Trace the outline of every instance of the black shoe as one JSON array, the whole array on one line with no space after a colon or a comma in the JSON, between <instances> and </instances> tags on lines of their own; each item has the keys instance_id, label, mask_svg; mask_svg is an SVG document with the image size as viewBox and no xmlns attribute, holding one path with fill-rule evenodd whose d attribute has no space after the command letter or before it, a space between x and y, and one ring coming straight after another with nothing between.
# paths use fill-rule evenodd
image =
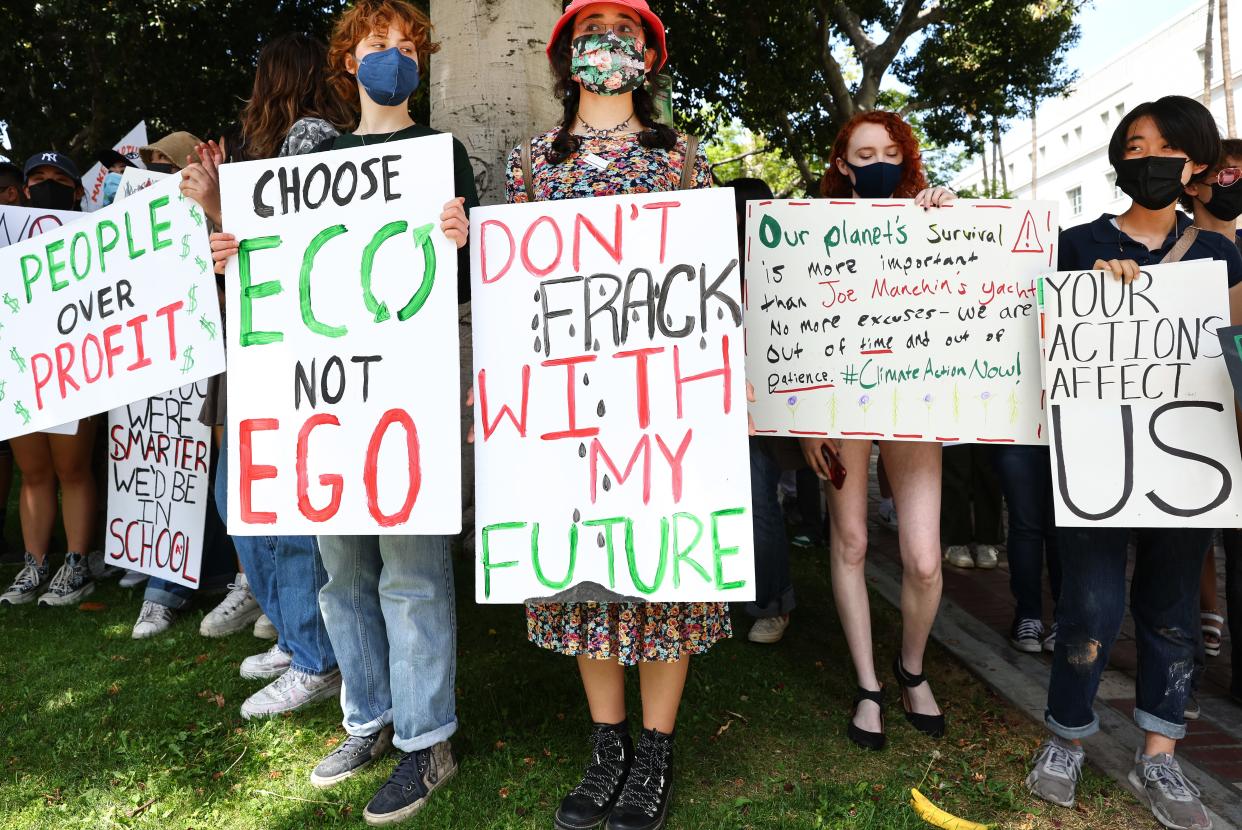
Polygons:
<instances>
[{"instance_id":1,"label":"black shoe","mask_svg":"<svg viewBox=\"0 0 1242 830\"><path fill-rule=\"evenodd\" d=\"M581 781L562 801L554 816L554 826L560 830L589 830L597 827L605 820L620 794L633 760L634 750L627 720L617 724L595 724L591 734L592 756Z\"/></svg>"},{"instance_id":2,"label":"black shoe","mask_svg":"<svg viewBox=\"0 0 1242 830\"><path fill-rule=\"evenodd\" d=\"M899 684L903 687L902 696L902 703L906 718L913 727L924 734L934 738L942 738L945 732L945 718L943 714L933 715L922 714L911 711L904 689L914 688L927 682L925 674L913 675L906 672L901 663L900 653L895 659L893 669Z\"/></svg>"},{"instance_id":3,"label":"black shoe","mask_svg":"<svg viewBox=\"0 0 1242 830\"><path fill-rule=\"evenodd\" d=\"M448 741L443 741L430 748L407 753L402 756L390 777L366 806L363 816L368 825L377 826L397 823L412 817L425 805L430 795L456 773L457 765Z\"/></svg>"},{"instance_id":4,"label":"black shoe","mask_svg":"<svg viewBox=\"0 0 1242 830\"><path fill-rule=\"evenodd\" d=\"M853 743L862 748L877 751L882 750L886 745L886 736L884 732L884 701L883 688L873 691L858 687L854 702L853 711L847 731L847 736ZM871 732L860 728L852 721L859 705L865 701L870 701L876 704L880 709L881 732Z\"/></svg>"},{"instance_id":5,"label":"black shoe","mask_svg":"<svg viewBox=\"0 0 1242 830\"><path fill-rule=\"evenodd\" d=\"M626 779L623 790L608 818L606 830L659 830L664 826L673 787L671 765L673 735L653 730L642 730L635 754L633 764Z\"/></svg>"}]
</instances>

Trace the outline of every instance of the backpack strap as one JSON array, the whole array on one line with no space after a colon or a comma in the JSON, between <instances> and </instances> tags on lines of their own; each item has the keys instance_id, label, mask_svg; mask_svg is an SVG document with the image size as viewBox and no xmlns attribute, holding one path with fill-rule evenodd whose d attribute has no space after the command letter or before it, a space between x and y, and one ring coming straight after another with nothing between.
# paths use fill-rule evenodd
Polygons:
<instances>
[{"instance_id":1,"label":"backpack strap","mask_svg":"<svg viewBox=\"0 0 1242 830\"><path fill-rule=\"evenodd\" d=\"M1177 241L1161 261L1161 264L1179 262L1189 250L1196 240L1199 232L1198 227L1192 226L1186 229L1181 235Z\"/></svg>"},{"instance_id":2,"label":"backpack strap","mask_svg":"<svg viewBox=\"0 0 1242 830\"><path fill-rule=\"evenodd\" d=\"M691 189L694 181L697 152L700 141L699 137L693 134L686 134L686 150L683 159L680 184L680 189L684 190Z\"/></svg>"},{"instance_id":3,"label":"backpack strap","mask_svg":"<svg viewBox=\"0 0 1242 830\"><path fill-rule=\"evenodd\" d=\"M532 167L532 150L531 148L534 138L523 141L521 148L521 166L523 175L523 179L528 202L537 202L533 178Z\"/></svg>"}]
</instances>

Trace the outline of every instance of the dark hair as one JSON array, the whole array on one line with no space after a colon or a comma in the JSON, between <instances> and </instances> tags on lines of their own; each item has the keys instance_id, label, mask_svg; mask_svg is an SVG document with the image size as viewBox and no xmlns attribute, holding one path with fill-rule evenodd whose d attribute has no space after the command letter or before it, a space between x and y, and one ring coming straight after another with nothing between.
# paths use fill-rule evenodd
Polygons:
<instances>
[{"instance_id":1,"label":"dark hair","mask_svg":"<svg viewBox=\"0 0 1242 830\"><path fill-rule=\"evenodd\" d=\"M1108 149L1109 163L1115 168L1124 157L1129 129L1141 117L1151 117L1162 135L1172 147L1185 152L1192 163L1213 166L1221 156L1221 140L1218 128L1209 110L1200 103L1186 96L1169 95L1152 102L1142 103L1131 110L1123 117L1111 137ZM1191 181L1200 180L1205 172L1192 176Z\"/></svg>"},{"instance_id":2,"label":"dark hair","mask_svg":"<svg viewBox=\"0 0 1242 830\"><path fill-rule=\"evenodd\" d=\"M721 186L733 188L737 212L740 214L744 212L747 201L755 201L773 198L773 193L769 185L760 178L741 177L726 182Z\"/></svg>"},{"instance_id":3,"label":"dark hair","mask_svg":"<svg viewBox=\"0 0 1242 830\"><path fill-rule=\"evenodd\" d=\"M1206 170L1204 175L1210 175L1227 166L1228 158L1242 159L1242 139L1232 138L1221 139L1221 152L1218 161ZM1194 209L1194 198L1183 192L1179 197L1179 203L1183 210L1191 213Z\"/></svg>"},{"instance_id":4,"label":"dark hair","mask_svg":"<svg viewBox=\"0 0 1242 830\"><path fill-rule=\"evenodd\" d=\"M264 159L276 156L284 139L295 122L307 116L322 118L342 130L353 123L351 114L330 94L326 81L327 48L321 40L302 33L287 33L276 37L265 45L259 54L252 94L241 113L240 120L248 157L255 159Z\"/></svg>"},{"instance_id":5,"label":"dark hair","mask_svg":"<svg viewBox=\"0 0 1242 830\"><path fill-rule=\"evenodd\" d=\"M13 186L20 188L24 185L24 176L22 170L18 165L8 162L0 162L0 190Z\"/></svg>"},{"instance_id":6,"label":"dark hair","mask_svg":"<svg viewBox=\"0 0 1242 830\"><path fill-rule=\"evenodd\" d=\"M580 85L572 78L571 64L573 25L566 25L554 43L550 58L555 81L554 90L556 97L561 100L564 108L563 120L547 154L547 162L554 164L560 164L578 151L581 144L581 138L572 132L577 116L581 93ZM668 82L657 75L648 75L647 82L632 93L635 116L645 129L638 135L641 146L652 149L672 150L677 144L678 134L671 126L660 123L656 116L655 96L649 86L663 93ZM660 64L664 56L656 45L648 24L643 21L644 40L657 54L656 66Z\"/></svg>"}]
</instances>

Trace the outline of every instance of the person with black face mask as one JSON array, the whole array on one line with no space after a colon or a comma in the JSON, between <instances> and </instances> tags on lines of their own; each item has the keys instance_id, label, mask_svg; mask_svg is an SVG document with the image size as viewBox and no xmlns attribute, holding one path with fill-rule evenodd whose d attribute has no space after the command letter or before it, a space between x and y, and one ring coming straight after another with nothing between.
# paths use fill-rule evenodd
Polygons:
<instances>
[{"instance_id":1,"label":"person with black face mask","mask_svg":"<svg viewBox=\"0 0 1242 830\"><path fill-rule=\"evenodd\" d=\"M1056 529L1062 581L1056 616L1057 631L1045 717L1050 734L1036 754L1026 784L1034 795L1063 806L1072 806L1085 754L1080 742L1100 729L1092 705L1125 613L1127 558L1132 534L1135 542L1135 562L1129 592L1138 658L1133 719L1144 734L1129 780L1165 827L1206 830L1212 823L1194 789L1173 757L1178 741L1186 735L1185 708L1197 640L1201 567L1213 530L1197 528L1128 528L1089 526ZM1058 241L1058 270L1106 270L1128 282L1138 276L1140 267L1181 260L1218 259L1227 262L1231 306L1236 306L1242 272L1242 256L1232 240L1214 232L1193 228L1191 219L1175 209L1182 192L1216 203L1217 192L1204 178L1221 157L1221 141L1211 113L1198 102L1180 95L1141 104L1122 118L1109 144L1109 159L1117 173L1117 184L1134 202L1125 212L1062 231Z\"/></svg>"},{"instance_id":2,"label":"person with black face mask","mask_svg":"<svg viewBox=\"0 0 1242 830\"><path fill-rule=\"evenodd\" d=\"M25 192L27 206L44 209L69 211L80 209L80 203L84 192L78 169L72 160L59 152L49 151L33 155L25 162Z\"/></svg>"}]
</instances>

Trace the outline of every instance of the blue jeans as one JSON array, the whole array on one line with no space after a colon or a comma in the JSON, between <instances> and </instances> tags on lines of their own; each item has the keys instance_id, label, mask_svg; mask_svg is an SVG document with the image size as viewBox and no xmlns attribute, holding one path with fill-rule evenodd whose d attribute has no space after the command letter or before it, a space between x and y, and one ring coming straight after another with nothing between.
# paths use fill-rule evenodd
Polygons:
<instances>
[{"instance_id":1,"label":"blue jeans","mask_svg":"<svg viewBox=\"0 0 1242 830\"><path fill-rule=\"evenodd\" d=\"M1010 569L1010 589L1016 601L1016 618L1043 620L1042 595L1042 574L1046 563L1054 609L1060 593L1062 577L1054 513L1050 453L1047 447L1020 445L994 447L992 460L1008 509L1007 553Z\"/></svg>"},{"instance_id":2,"label":"blue jeans","mask_svg":"<svg viewBox=\"0 0 1242 830\"><path fill-rule=\"evenodd\" d=\"M1130 585L1130 610L1134 620L1138 662L1134 719L1141 729L1178 740L1185 736L1184 708L1192 679L1199 624L1199 579L1205 553L1212 536L1211 529L1149 528L1136 530L1136 561ZM1123 620L1126 588L1127 550L1131 532L1128 528L1061 527L1058 533L1064 579L1056 615L1058 633L1053 659L1045 721L1050 731L1066 739L1079 739L1095 733L1100 725L1092 709L1101 676Z\"/></svg>"},{"instance_id":3,"label":"blue jeans","mask_svg":"<svg viewBox=\"0 0 1242 830\"><path fill-rule=\"evenodd\" d=\"M323 674L335 670L337 662L318 604L318 593L328 580L314 536L234 536L233 541L252 593L278 632L277 646L292 656L292 668L311 674ZM220 461L215 496L221 515L227 512L227 437L221 442Z\"/></svg>"},{"instance_id":4,"label":"blue jeans","mask_svg":"<svg viewBox=\"0 0 1242 830\"><path fill-rule=\"evenodd\" d=\"M765 444L775 439L751 437L749 441L754 539L756 600L745 605L747 613L756 618L779 616L791 612L795 605L789 565L789 549L784 518L778 499L778 484L783 472Z\"/></svg>"},{"instance_id":5,"label":"blue jeans","mask_svg":"<svg viewBox=\"0 0 1242 830\"><path fill-rule=\"evenodd\" d=\"M450 737L457 729L455 705L456 633L454 586L449 536L320 536L319 545L329 580L320 593L320 606L339 661L343 684L341 699L344 729L352 736L372 735L388 723L394 724L394 744L405 753L428 748Z\"/></svg>"}]
</instances>

